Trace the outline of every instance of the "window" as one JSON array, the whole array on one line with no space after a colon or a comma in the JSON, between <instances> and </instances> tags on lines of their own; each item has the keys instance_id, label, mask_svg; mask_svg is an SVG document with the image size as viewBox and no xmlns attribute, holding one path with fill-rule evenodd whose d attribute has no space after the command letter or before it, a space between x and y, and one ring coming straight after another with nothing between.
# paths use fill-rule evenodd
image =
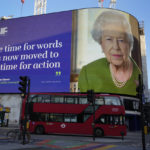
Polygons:
<instances>
[{"instance_id":1,"label":"window","mask_svg":"<svg viewBox=\"0 0 150 150\"><path fill-rule=\"evenodd\" d=\"M74 104L74 98L72 97L66 97L66 103L69 104Z\"/></svg>"},{"instance_id":2,"label":"window","mask_svg":"<svg viewBox=\"0 0 150 150\"><path fill-rule=\"evenodd\" d=\"M63 122L63 114L54 114L54 122Z\"/></svg>"},{"instance_id":3,"label":"window","mask_svg":"<svg viewBox=\"0 0 150 150\"><path fill-rule=\"evenodd\" d=\"M45 113L41 113L39 116L39 118L40 120L38 121L45 121Z\"/></svg>"},{"instance_id":4,"label":"window","mask_svg":"<svg viewBox=\"0 0 150 150\"><path fill-rule=\"evenodd\" d=\"M71 120L69 121L73 122L77 122L77 116L75 115L71 115Z\"/></svg>"},{"instance_id":5,"label":"window","mask_svg":"<svg viewBox=\"0 0 150 150\"><path fill-rule=\"evenodd\" d=\"M83 120L84 122L92 115L88 114L84 114L84 118Z\"/></svg>"},{"instance_id":6,"label":"window","mask_svg":"<svg viewBox=\"0 0 150 150\"><path fill-rule=\"evenodd\" d=\"M64 122L77 122L77 115L71 114L64 114Z\"/></svg>"},{"instance_id":7,"label":"window","mask_svg":"<svg viewBox=\"0 0 150 150\"><path fill-rule=\"evenodd\" d=\"M91 106L89 105L84 111L85 114L89 113L87 114L93 114L93 106ZM100 106L95 106L95 112L99 107Z\"/></svg>"},{"instance_id":8,"label":"window","mask_svg":"<svg viewBox=\"0 0 150 150\"><path fill-rule=\"evenodd\" d=\"M42 98L43 102L46 103L50 103L50 95L43 95Z\"/></svg>"},{"instance_id":9,"label":"window","mask_svg":"<svg viewBox=\"0 0 150 150\"><path fill-rule=\"evenodd\" d=\"M92 114L93 112L93 106L88 106L84 111L84 113L87 113Z\"/></svg>"},{"instance_id":10,"label":"window","mask_svg":"<svg viewBox=\"0 0 150 150\"><path fill-rule=\"evenodd\" d=\"M99 117L96 121L96 123L104 124L119 125L124 125L125 121L125 117L121 115L103 115Z\"/></svg>"},{"instance_id":11,"label":"window","mask_svg":"<svg viewBox=\"0 0 150 150\"><path fill-rule=\"evenodd\" d=\"M53 122L63 122L63 114L49 114L49 118L48 119L47 117L48 121Z\"/></svg>"},{"instance_id":12,"label":"window","mask_svg":"<svg viewBox=\"0 0 150 150\"><path fill-rule=\"evenodd\" d=\"M49 114L47 112L45 115L45 121L47 122L51 121L49 119Z\"/></svg>"},{"instance_id":13,"label":"window","mask_svg":"<svg viewBox=\"0 0 150 150\"><path fill-rule=\"evenodd\" d=\"M69 114L65 114L64 117L64 122L70 122L71 118L70 120L70 115Z\"/></svg>"},{"instance_id":14,"label":"window","mask_svg":"<svg viewBox=\"0 0 150 150\"><path fill-rule=\"evenodd\" d=\"M133 101L133 109L135 110L139 110L139 102L137 101Z\"/></svg>"},{"instance_id":15,"label":"window","mask_svg":"<svg viewBox=\"0 0 150 150\"><path fill-rule=\"evenodd\" d=\"M105 124L106 123L104 114L103 116L100 117L100 123Z\"/></svg>"},{"instance_id":16,"label":"window","mask_svg":"<svg viewBox=\"0 0 150 150\"><path fill-rule=\"evenodd\" d=\"M31 102L37 103L35 102L37 102L37 98L39 97L36 96L31 98Z\"/></svg>"},{"instance_id":17,"label":"window","mask_svg":"<svg viewBox=\"0 0 150 150\"><path fill-rule=\"evenodd\" d=\"M114 118L111 114L110 117L108 114L107 118L108 116L108 122L109 120L108 124L112 124L113 126L114 122Z\"/></svg>"},{"instance_id":18,"label":"window","mask_svg":"<svg viewBox=\"0 0 150 150\"><path fill-rule=\"evenodd\" d=\"M128 99L124 99L124 105L126 110L134 110L133 107L133 101Z\"/></svg>"},{"instance_id":19,"label":"window","mask_svg":"<svg viewBox=\"0 0 150 150\"><path fill-rule=\"evenodd\" d=\"M119 116L120 118L119 117L120 121L120 125L124 125L125 123L125 116L121 116L123 115Z\"/></svg>"},{"instance_id":20,"label":"window","mask_svg":"<svg viewBox=\"0 0 150 150\"><path fill-rule=\"evenodd\" d=\"M86 97L83 97L79 98L79 104L88 104L87 98Z\"/></svg>"},{"instance_id":21,"label":"window","mask_svg":"<svg viewBox=\"0 0 150 150\"><path fill-rule=\"evenodd\" d=\"M42 103L43 101L43 96L41 95L40 94L37 98L37 103Z\"/></svg>"},{"instance_id":22,"label":"window","mask_svg":"<svg viewBox=\"0 0 150 150\"><path fill-rule=\"evenodd\" d=\"M46 103L50 103L50 99L45 99L44 102Z\"/></svg>"},{"instance_id":23,"label":"window","mask_svg":"<svg viewBox=\"0 0 150 150\"><path fill-rule=\"evenodd\" d=\"M29 97L29 102L38 103L49 103L50 101L50 96L48 95L33 95Z\"/></svg>"},{"instance_id":24,"label":"window","mask_svg":"<svg viewBox=\"0 0 150 150\"><path fill-rule=\"evenodd\" d=\"M115 125L119 125L119 116L114 116L114 123Z\"/></svg>"},{"instance_id":25,"label":"window","mask_svg":"<svg viewBox=\"0 0 150 150\"><path fill-rule=\"evenodd\" d=\"M106 96L104 97L105 99L105 105L121 105L121 101L118 97L114 97Z\"/></svg>"},{"instance_id":26,"label":"window","mask_svg":"<svg viewBox=\"0 0 150 150\"><path fill-rule=\"evenodd\" d=\"M104 105L104 99L101 97L97 98L95 100L95 105Z\"/></svg>"},{"instance_id":27,"label":"window","mask_svg":"<svg viewBox=\"0 0 150 150\"><path fill-rule=\"evenodd\" d=\"M51 103L64 103L64 99L63 96L52 96L51 99Z\"/></svg>"},{"instance_id":28,"label":"window","mask_svg":"<svg viewBox=\"0 0 150 150\"><path fill-rule=\"evenodd\" d=\"M95 123L106 124L106 115L101 115L95 122Z\"/></svg>"}]
</instances>

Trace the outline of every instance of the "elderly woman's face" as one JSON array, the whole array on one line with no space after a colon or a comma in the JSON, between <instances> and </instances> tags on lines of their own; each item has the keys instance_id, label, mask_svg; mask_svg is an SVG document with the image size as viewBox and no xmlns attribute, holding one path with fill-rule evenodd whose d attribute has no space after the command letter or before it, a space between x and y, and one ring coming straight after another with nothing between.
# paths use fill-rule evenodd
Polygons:
<instances>
[{"instance_id":1,"label":"elderly woman's face","mask_svg":"<svg viewBox=\"0 0 150 150\"><path fill-rule=\"evenodd\" d=\"M129 44L127 40L126 34L124 29L121 25L115 24L108 24L110 25L106 25L103 29L103 32L101 41L101 45L107 59L110 63L116 66L121 66L128 60L129 52Z\"/></svg>"}]
</instances>

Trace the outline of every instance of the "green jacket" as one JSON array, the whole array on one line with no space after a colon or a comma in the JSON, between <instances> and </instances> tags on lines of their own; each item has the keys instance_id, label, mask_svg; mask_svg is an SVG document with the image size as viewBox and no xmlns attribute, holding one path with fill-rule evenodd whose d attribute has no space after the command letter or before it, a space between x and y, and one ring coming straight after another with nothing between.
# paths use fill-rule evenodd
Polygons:
<instances>
[{"instance_id":1,"label":"green jacket","mask_svg":"<svg viewBox=\"0 0 150 150\"><path fill-rule=\"evenodd\" d=\"M125 94L132 95L136 95L136 79L138 82L138 75L141 73L139 68L134 61L134 60L131 59L133 63L133 72L131 77L126 83L123 87L120 88L116 87L112 79L109 67L109 64L106 58L102 58L102 59L97 60L83 67L79 75L78 85L80 92L87 92L87 90L94 90L94 92L108 93Z\"/></svg>"}]
</instances>

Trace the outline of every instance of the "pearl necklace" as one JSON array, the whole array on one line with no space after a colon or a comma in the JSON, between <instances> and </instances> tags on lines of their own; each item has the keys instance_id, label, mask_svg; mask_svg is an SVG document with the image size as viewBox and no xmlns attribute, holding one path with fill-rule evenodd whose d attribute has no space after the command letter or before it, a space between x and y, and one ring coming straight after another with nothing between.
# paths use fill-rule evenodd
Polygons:
<instances>
[{"instance_id":1,"label":"pearl necklace","mask_svg":"<svg viewBox=\"0 0 150 150\"><path fill-rule=\"evenodd\" d=\"M127 80L123 82L118 81L113 74L112 69L110 64L110 71L112 79L116 87L121 88L124 86L125 86L125 85L127 81Z\"/></svg>"}]
</instances>

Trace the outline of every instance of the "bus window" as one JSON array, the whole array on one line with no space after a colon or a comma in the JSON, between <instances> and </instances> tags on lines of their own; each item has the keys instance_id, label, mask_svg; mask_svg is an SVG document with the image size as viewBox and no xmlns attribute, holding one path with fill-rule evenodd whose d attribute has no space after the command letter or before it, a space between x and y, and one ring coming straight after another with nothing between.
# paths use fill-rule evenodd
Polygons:
<instances>
[{"instance_id":1,"label":"bus window","mask_svg":"<svg viewBox=\"0 0 150 150\"><path fill-rule=\"evenodd\" d=\"M121 115L106 115L107 120L107 124L118 125L124 125L125 118Z\"/></svg>"},{"instance_id":2,"label":"bus window","mask_svg":"<svg viewBox=\"0 0 150 150\"><path fill-rule=\"evenodd\" d=\"M84 114L84 122L92 115L89 114Z\"/></svg>"},{"instance_id":3,"label":"bus window","mask_svg":"<svg viewBox=\"0 0 150 150\"><path fill-rule=\"evenodd\" d=\"M115 125L119 125L120 124L119 121L119 116L114 116L114 123Z\"/></svg>"},{"instance_id":4,"label":"bus window","mask_svg":"<svg viewBox=\"0 0 150 150\"><path fill-rule=\"evenodd\" d=\"M42 100L44 103L50 103L50 96L48 95L43 95Z\"/></svg>"},{"instance_id":5,"label":"bus window","mask_svg":"<svg viewBox=\"0 0 150 150\"><path fill-rule=\"evenodd\" d=\"M72 97L66 97L66 103L69 104L74 104L74 98Z\"/></svg>"},{"instance_id":6,"label":"bus window","mask_svg":"<svg viewBox=\"0 0 150 150\"><path fill-rule=\"evenodd\" d=\"M31 101L35 103L37 102L37 96L33 97Z\"/></svg>"},{"instance_id":7,"label":"bus window","mask_svg":"<svg viewBox=\"0 0 150 150\"><path fill-rule=\"evenodd\" d=\"M44 103L50 103L50 99L46 99L45 98Z\"/></svg>"},{"instance_id":8,"label":"bus window","mask_svg":"<svg viewBox=\"0 0 150 150\"><path fill-rule=\"evenodd\" d=\"M114 123L114 118L111 114L110 117L108 114L109 120L109 124L113 125Z\"/></svg>"},{"instance_id":9,"label":"bus window","mask_svg":"<svg viewBox=\"0 0 150 150\"><path fill-rule=\"evenodd\" d=\"M101 115L95 122L95 123L106 124L106 115Z\"/></svg>"},{"instance_id":10,"label":"bus window","mask_svg":"<svg viewBox=\"0 0 150 150\"><path fill-rule=\"evenodd\" d=\"M105 115L101 116L100 121L100 123L105 124L105 116L103 116Z\"/></svg>"},{"instance_id":11,"label":"bus window","mask_svg":"<svg viewBox=\"0 0 150 150\"><path fill-rule=\"evenodd\" d=\"M49 119L48 120L52 122L63 122L63 114L49 114Z\"/></svg>"},{"instance_id":12,"label":"bus window","mask_svg":"<svg viewBox=\"0 0 150 150\"><path fill-rule=\"evenodd\" d=\"M105 99L105 105L121 105L121 102L119 98L117 97L110 97L106 96L104 97Z\"/></svg>"},{"instance_id":13,"label":"bus window","mask_svg":"<svg viewBox=\"0 0 150 150\"><path fill-rule=\"evenodd\" d=\"M88 114L86 113L92 114L93 112L93 106L88 106L84 111L85 114ZM97 110L99 106L95 106L95 112Z\"/></svg>"},{"instance_id":14,"label":"bus window","mask_svg":"<svg viewBox=\"0 0 150 150\"><path fill-rule=\"evenodd\" d=\"M121 115L119 119L120 121L120 125L124 125L125 123L125 116L123 116Z\"/></svg>"},{"instance_id":15,"label":"bus window","mask_svg":"<svg viewBox=\"0 0 150 150\"><path fill-rule=\"evenodd\" d=\"M43 103L43 96L41 95L40 94L37 98L37 102L39 103Z\"/></svg>"},{"instance_id":16,"label":"bus window","mask_svg":"<svg viewBox=\"0 0 150 150\"><path fill-rule=\"evenodd\" d=\"M39 117L39 121L41 121L45 122L45 115L46 117L45 113L41 113Z\"/></svg>"},{"instance_id":17,"label":"bus window","mask_svg":"<svg viewBox=\"0 0 150 150\"><path fill-rule=\"evenodd\" d=\"M84 111L84 113L87 113L92 114L93 112L93 106L88 106Z\"/></svg>"},{"instance_id":18,"label":"bus window","mask_svg":"<svg viewBox=\"0 0 150 150\"><path fill-rule=\"evenodd\" d=\"M45 121L48 122L49 122L49 114L47 112L45 115Z\"/></svg>"},{"instance_id":19,"label":"bus window","mask_svg":"<svg viewBox=\"0 0 150 150\"><path fill-rule=\"evenodd\" d=\"M79 104L78 99L76 96L74 99L74 104Z\"/></svg>"},{"instance_id":20,"label":"bus window","mask_svg":"<svg viewBox=\"0 0 150 150\"><path fill-rule=\"evenodd\" d=\"M105 115L104 115L100 116L100 118L95 122L97 123L106 124Z\"/></svg>"},{"instance_id":21,"label":"bus window","mask_svg":"<svg viewBox=\"0 0 150 150\"><path fill-rule=\"evenodd\" d=\"M30 95L28 101L30 102L34 102L32 100L34 96L35 98L35 95Z\"/></svg>"},{"instance_id":22,"label":"bus window","mask_svg":"<svg viewBox=\"0 0 150 150\"><path fill-rule=\"evenodd\" d=\"M63 96L52 96L51 99L51 103L64 103L64 99Z\"/></svg>"},{"instance_id":23,"label":"bus window","mask_svg":"<svg viewBox=\"0 0 150 150\"><path fill-rule=\"evenodd\" d=\"M63 122L63 114L54 114L54 120L52 121L57 122Z\"/></svg>"},{"instance_id":24,"label":"bus window","mask_svg":"<svg viewBox=\"0 0 150 150\"><path fill-rule=\"evenodd\" d=\"M77 122L77 116L75 115L71 115L71 120L69 121L73 122Z\"/></svg>"},{"instance_id":25,"label":"bus window","mask_svg":"<svg viewBox=\"0 0 150 150\"><path fill-rule=\"evenodd\" d=\"M83 97L79 98L79 104L88 104L87 98L86 97Z\"/></svg>"},{"instance_id":26,"label":"bus window","mask_svg":"<svg viewBox=\"0 0 150 150\"><path fill-rule=\"evenodd\" d=\"M104 101L102 97L98 98L96 98L95 101L95 105L104 105Z\"/></svg>"},{"instance_id":27,"label":"bus window","mask_svg":"<svg viewBox=\"0 0 150 150\"><path fill-rule=\"evenodd\" d=\"M70 120L70 115L69 114L65 114L64 117L64 122L70 122L71 118Z\"/></svg>"}]
</instances>

